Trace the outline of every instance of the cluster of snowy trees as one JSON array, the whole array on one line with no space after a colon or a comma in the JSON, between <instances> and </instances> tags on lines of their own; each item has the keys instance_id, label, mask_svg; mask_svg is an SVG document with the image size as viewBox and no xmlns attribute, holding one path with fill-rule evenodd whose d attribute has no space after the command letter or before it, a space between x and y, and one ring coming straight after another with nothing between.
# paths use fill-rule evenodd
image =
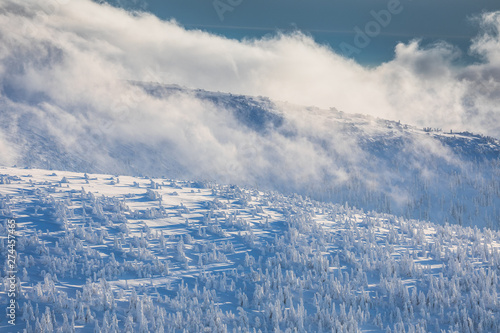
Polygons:
<instances>
[{"instance_id":1,"label":"cluster of snowy trees","mask_svg":"<svg viewBox=\"0 0 500 333\"><path fill-rule=\"evenodd\" d=\"M348 202L351 206L361 208L366 211L373 210L401 216L410 219L430 220L442 224L446 222L467 226L478 226L500 230L500 159L496 158L492 159L471 160L454 158L449 164L441 158L434 160L425 161L426 164L416 169L413 164L417 158L403 154L401 156L395 155L389 167L375 158L373 162L373 171L391 169L391 185L384 188L374 184L365 172L351 172L349 181L331 186L326 183L313 186L303 193L318 200L339 203Z\"/></svg>"},{"instance_id":2,"label":"cluster of snowy trees","mask_svg":"<svg viewBox=\"0 0 500 333\"><path fill-rule=\"evenodd\" d=\"M130 183L136 194L106 196L92 192L76 182L68 172L68 188L57 182L17 179L20 195L0 196L0 208L3 215L28 216L18 231L18 275L15 287L20 291L18 330L28 332L75 332L83 328L97 332L355 332L366 330L385 332L496 332L500 330L499 276L500 272L500 233L492 230L449 225L441 225L355 209L348 206L317 202L304 197L213 184L201 191L190 183L153 181L138 188ZM1 272L2 298L7 297L6 263ZM96 188L115 186L101 180L82 177ZM2 237L0 244L1 256L6 257L7 241ZM179 195L170 203L168 195L174 188ZM0 235L6 235L7 224L1 224ZM128 186L122 178L120 186ZM145 180L135 179L137 185Z\"/></svg>"}]
</instances>

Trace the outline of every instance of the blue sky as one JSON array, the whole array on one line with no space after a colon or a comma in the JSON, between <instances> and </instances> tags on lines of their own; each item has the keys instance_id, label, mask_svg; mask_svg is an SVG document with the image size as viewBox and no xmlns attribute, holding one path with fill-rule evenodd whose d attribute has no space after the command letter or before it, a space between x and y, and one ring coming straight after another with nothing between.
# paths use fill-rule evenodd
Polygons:
<instances>
[{"instance_id":1,"label":"blue sky","mask_svg":"<svg viewBox=\"0 0 500 333\"><path fill-rule=\"evenodd\" d=\"M346 45L355 46L356 26L364 33L367 24L375 20L372 11L378 13L398 1L394 0L214 0L109 0L113 3L129 9L142 9L150 12L163 19L175 19L182 25L191 29L201 29L236 39L260 37L274 33L278 30L285 31L299 30L312 35L317 42L328 45L337 52L346 54ZM378 31L374 30L375 34L363 47L347 54L363 65L376 65L392 59L395 45L399 42L407 42L415 38L422 39L424 45L444 40L460 48L463 52L462 61L469 62L475 60L466 54L470 41L478 32L478 26L471 18L485 11L500 10L500 0L421 0L417 1L407 0L400 0L400 9L397 14L392 14L389 23Z\"/></svg>"}]
</instances>

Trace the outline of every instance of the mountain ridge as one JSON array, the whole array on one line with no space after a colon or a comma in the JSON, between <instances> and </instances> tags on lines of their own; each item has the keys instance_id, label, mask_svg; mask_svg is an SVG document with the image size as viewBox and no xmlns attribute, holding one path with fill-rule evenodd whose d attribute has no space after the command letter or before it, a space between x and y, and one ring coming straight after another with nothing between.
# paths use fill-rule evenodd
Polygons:
<instances>
[{"instance_id":1,"label":"mountain ridge","mask_svg":"<svg viewBox=\"0 0 500 333\"><path fill-rule=\"evenodd\" d=\"M467 132L444 132L437 129L419 128L393 121L339 111L293 105L283 102L274 102L267 98L237 95L152 83L129 81L130 94L116 97L117 104L111 110L102 112L91 109L72 109L44 110L42 114L6 107L0 116L5 120L3 129L12 140L20 157L15 165L85 172L137 175L160 176L256 186L271 190L307 195L315 199L348 204L364 209L396 214L411 218L431 219L439 223L449 222L482 227L498 228L500 224L499 167L500 143L497 139ZM67 117L71 120L69 130L61 129L57 122L65 123ZM148 112L148 106L159 108L155 113Z\"/></svg>"}]
</instances>

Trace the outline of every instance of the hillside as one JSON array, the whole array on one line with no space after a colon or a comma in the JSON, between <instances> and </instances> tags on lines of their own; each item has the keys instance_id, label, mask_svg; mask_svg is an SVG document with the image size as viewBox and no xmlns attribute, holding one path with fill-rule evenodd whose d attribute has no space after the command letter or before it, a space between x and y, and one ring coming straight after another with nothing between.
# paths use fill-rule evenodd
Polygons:
<instances>
[{"instance_id":1,"label":"hillside","mask_svg":"<svg viewBox=\"0 0 500 333\"><path fill-rule=\"evenodd\" d=\"M0 130L3 134L5 151L13 156L6 165L75 171L191 179L243 186L255 186L288 194L297 193L322 201L350 205L366 211L373 210L411 218L429 220L443 225L447 223L496 229L500 228L500 142L495 138L464 132L416 127L368 116L344 113L333 108L326 110L273 101L267 98L245 96L189 89L173 85L124 81L125 91L114 97L114 104L108 109L90 102L64 105L55 109L44 104L45 97L39 95L34 108L22 107L7 99L0 101Z\"/></svg>"},{"instance_id":2,"label":"hillside","mask_svg":"<svg viewBox=\"0 0 500 333\"><path fill-rule=\"evenodd\" d=\"M13 288L18 293L15 330L1 316L0 331L51 332L202 332L270 332L359 332L498 332L500 319L499 287L500 253L500 232L406 219L386 214L362 211L348 206L316 201L299 195L286 195L249 188L169 179L91 174L36 169L0 168L0 219L15 219L17 267L8 268L6 259L3 264L1 298L3 304L8 304L7 290L10 284L5 273L15 268L17 279ZM10 249L7 242L9 224L5 221L0 228L2 258L7 258Z\"/></svg>"}]
</instances>

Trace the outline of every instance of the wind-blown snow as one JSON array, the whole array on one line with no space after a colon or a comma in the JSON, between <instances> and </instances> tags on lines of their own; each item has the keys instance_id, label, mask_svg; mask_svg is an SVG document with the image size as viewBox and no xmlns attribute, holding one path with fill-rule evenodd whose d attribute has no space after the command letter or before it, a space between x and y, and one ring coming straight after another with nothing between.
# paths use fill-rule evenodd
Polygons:
<instances>
[{"instance_id":1,"label":"wind-blown snow","mask_svg":"<svg viewBox=\"0 0 500 333\"><path fill-rule=\"evenodd\" d=\"M43 102L66 111L71 108L90 108L105 112L111 112L117 97L132 94L128 86L113 82L118 79L160 82L210 90L257 96L260 95L301 105L314 105L324 108L335 107L347 112L367 114L418 126L477 132L497 137L500 129L499 94L499 36L500 16L498 12L486 13L475 19L478 29L477 37L471 41L470 53L476 56L477 63L462 66L459 51L451 45L440 41L430 48L422 48L417 40L395 47L394 59L375 68L365 68L337 54L326 46L318 45L309 37L299 33L270 36L258 40L236 41L194 30L187 30L172 21L162 21L150 14L132 13L88 0L61 1L51 0L18 1L4 0L0 6L0 77L3 97L21 103L38 104ZM141 109L153 107L145 104Z\"/></svg>"},{"instance_id":2,"label":"wind-blown snow","mask_svg":"<svg viewBox=\"0 0 500 333\"><path fill-rule=\"evenodd\" d=\"M134 175L165 176L214 181L226 184L251 185L273 190L306 195L319 200L348 204L367 210L375 210L413 218L428 219L442 224L446 222L474 226L498 228L500 209L498 163L500 144L496 139L468 133L446 133L429 128L420 129L399 123L358 115L351 115L332 109L305 108L287 103L277 103L268 99L187 89L175 86L130 82L137 109L118 108L110 112L72 109L68 112L45 105L43 113L18 107L5 108L2 114L5 128L14 144L8 146L19 155L15 163L23 166Z\"/></svg>"},{"instance_id":3,"label":"wind-blown snow","mask_svg":"<svg viewBox=\"0 0 500 333\"><path fill-rule=\"evenodd\" d=\"M457 67L457 50L443 42L425 50L415 42L397 45L394 60L372 69L361 67L298 33L240 42L184 28L143 13L130 13L88 0L22 2L7 0L0 2L0 164L26 167L0 169L0 219L15 217L18 225L19 313L16 329L32 332L59 331L132 332L258 330L337 331L424 332L428 331L493 332L500 330L498 289L500 200L499 85L499 13L486 13L478 19L481 29L470 50L483 58L481 63ZM0 226L3 288L7 291L5 225ZM1 318L0 331L12 328ZM373 116L345 113L329 106ZM57 172L30 168L65 169ZM163 85L151 82L175 83L183 86Z\"/></svg>"},{"instance_id":4,"label":"wind-blown snow","mask_svg":"<svg viewBox=\"0 0 500 333\"><path fill-rule=\"evenodd\" d=\"M498 137L498 13L488 13L478 20L482 28L471 49L485 59L482 63L459 67L451 63L457 52L451 46L442 44L423 51L416 42L397 46L395 59L376 68L366 69L301 35L283 35L257 40L239 42L199 31L189 31L172 22L164 22L148 14L131 13L87 0L18 2L7 0L0 3L0 164L134 175L165 176L259 186L288 193L293 192L338 203L348 202L355 207L436 221L498 228L499 214L498 142L490 137L456 134L458 128ZM174 89L145 83L149 81L178 83L185 86L266 96L272 99L178 88ZM295 106L294 102L304 105L335 106L344 111L382 116L403 122L388 122L371 117L353 116L332 110ZM427 133L405 124L405 122L427 127ZM444 128L438 135L435 128Z\"/></svg>"}]
</instances>

